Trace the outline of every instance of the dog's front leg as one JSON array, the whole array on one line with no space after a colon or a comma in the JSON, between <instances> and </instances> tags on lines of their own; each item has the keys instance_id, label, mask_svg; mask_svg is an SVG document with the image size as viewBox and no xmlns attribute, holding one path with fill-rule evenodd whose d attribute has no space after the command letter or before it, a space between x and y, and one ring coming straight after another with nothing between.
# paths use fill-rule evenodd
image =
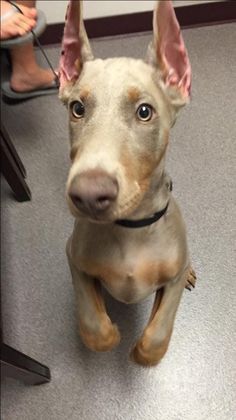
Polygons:
<instances>
[{"instance_id":1,"label":"dog's front leg","mask_svg":"<svg viewBox=\"0 0 236 420\"><path fill-rule=\"evenodd\" d=\"M85 345L90 349L94 351L108 351L115 347L120 342L120 335L117 326L113 324L107 314L103 298L101 292L101 286L99 281L89 276L76 268L68 257L70 267L76 296L76 300L78 324L80 335Z\"/></svg>"},{"instance_id":2,"label":"dog's front leg","mask_svg":"<svg viewBox=\"0 0 236 420\"><path fill-rule=\"evenodd\" d=\"M131 354L132 359L136 362L144 366L149 366L156 365L162 358L166 352L168 347L172 332L175 317L182 293L184 289L189 270L188 268L178 279L178 280L168 284L157 292L151 315L151 316L142 336L137 343Z\"/></svg>"}]
</instances>

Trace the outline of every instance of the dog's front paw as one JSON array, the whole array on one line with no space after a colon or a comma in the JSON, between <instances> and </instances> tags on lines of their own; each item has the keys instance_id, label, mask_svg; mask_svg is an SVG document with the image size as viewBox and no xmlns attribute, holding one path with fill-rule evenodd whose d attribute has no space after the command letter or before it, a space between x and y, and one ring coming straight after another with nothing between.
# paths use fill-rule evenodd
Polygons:
<instances>
[{"instance_id":1,"label":"dog's front paw","mask_svg":"<svg viewBox=\"0 0 236 420\"><path fill-rule=\"evenodd\" d=\"M134 362L143 366L148 367L154 366L159 363L159 362L165 354L168 348L169 340L169 338L165 340L158 344L154 344L153 340L148 339L145 335L137 342L137 343L131 353L131 358Z\"/></svg>"},{"instance_id":2,"label":"dog's front paw","mask_svg":"<svg viewBox=\"0 0 236 420\"><path fill-rule=\"evenodd\" d=\"M119 344L120 340L120 334L118 329L116 325L109 322L106 322L100 326L99 331L91 331L88 329L80 328L80 334L81 338L84 343L90 350L100 352L110 351Z\"/></svg>"},{"instance_id":3,"label":"dog's front paw","mask_svg":"<svg viewBox=\"0 0 236 420\"><path fill-rule=\"evenodd\" d=\"M195 271L190 267L187 278L186 279L185 288L189 290L190 291L194 288L195 288L196 281L197 279Z\"/></svg>"}]
</instances>

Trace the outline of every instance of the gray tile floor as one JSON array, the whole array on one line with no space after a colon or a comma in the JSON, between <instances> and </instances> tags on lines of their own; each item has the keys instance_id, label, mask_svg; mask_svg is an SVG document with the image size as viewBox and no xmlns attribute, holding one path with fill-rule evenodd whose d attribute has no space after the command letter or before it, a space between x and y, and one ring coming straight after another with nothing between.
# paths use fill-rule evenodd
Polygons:
<instances>
[{"instance_id":1,"label":"gray tile floor","mask_svg":"<svg viewBox=\"0 0 236 420\"><path fill-rule=\"evenodd\" d=\"M51 384L35 387L28 387L9 379L4 380L2 389L3 403L2 411L4 420L93 420L97 418L104 420L232 420L236 409L235 376L235 280L236 276L235 253L235 223L236 207L235 184L235 132L235 47L236 25L224 25L185 30L184 35L193 68L193 94L191 105L183 111L172 132L168 158L168 168L174 180L174 193L180 203L186 221L193 264L198 274L197 288L191 294L186 290L177 315L174 333L168 353L159 366L151 369L144 369L128 362L128 351L143 327L150 312L152 297L138 305L126 306L107 298L111 318L119 325L122 335L120 347L108 354L94 354L84 348L76 334L73 291L64 248L73 223L64 199L64 188L69 165L69 154L66 111L55 96L35 99L20 105L4 106L3 114L7 127L28 170L28 179L33 195L33 202L20 204L14 201L6 184L2 181L2 258L3 310L6 342L51 367L52 377ZM131 36L96 40L92 43L97 56L130 55L136 57L144 56L150 33ZM58 62L59 48L47 49L54 64Z\"/></svg>"}]
</instances>

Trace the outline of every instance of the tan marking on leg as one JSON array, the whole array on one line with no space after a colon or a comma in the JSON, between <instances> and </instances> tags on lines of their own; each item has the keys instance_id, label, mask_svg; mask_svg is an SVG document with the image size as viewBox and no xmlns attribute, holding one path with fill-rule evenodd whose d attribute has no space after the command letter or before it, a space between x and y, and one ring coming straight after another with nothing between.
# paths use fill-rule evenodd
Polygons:
<instances>
[{"instance_id":1,"label":"tan marking on leg","mask_svg":"<svg viewBox=\"0 0 236 420\"><path fill-rule=\"evenodd\" d=\"M99 282L76 268L72 262L71 257L71 242L69 239L67 246L67 254L73 280L76 298L78 324L81 337L85 345L92 350L97 351L109 351L119 343L120 339L120 335L117 326L112 324L111 320L107 314Z\"/></svg>"},{"instance_id":2,"label":"tan marking on leg","mask_svg":"<svg viewBox=\"0 0 236 420\"><path fill-rule=\"evenodd\" d=\"M120 340L120 334L118 329L116 325L111 323L110 319L104 319L100 324L100 330L95 332L89 330L82 323L79 325L80 335L83 342L90 350L100 352L110 351L119 344Z\"/></svg>"},{"instance_id":3,"label":"tan marking on leg","mask_svg":"<svg viewBox=\"0 0 236 420\"><path fill-rule=\"evenodd\" d=\"M99 329L96 328L94 331L87 329L86 324L85 326L81 320L79 323L79 328L81 337L85 345L90 349L94 351L109 351L118 345L120 341L120 335L118 329L116 325L111 323L111 321L106 314L106 310L104 300L102 296L101 284L98 280L94 280L94 287L90 291L90 298L94 301L94 305L96 309L96 314L97 318L100 318Z\"/></svg>"},{"instance_id":4,"label":"tan marking on leg","mask_svg":"<svg viewBox=\"0 0 236 420\"><path fill-rule=\"evenodd\" d=\"M179 277L177 282L167 284L163 289L163 295L155 300L151 316L148 324L144 331L142 336L131 353L132 360L144 366L152 366L158 363L162 358L167 350L173 328L176 313L184 287L189 268Z\"/></svg>"},{"instance_id":5,"label":"tan marking on leg","mask_svg":"<svg viewBox=\"0 0 236 420\"><path fill-rule=\"evenodd\" d=\"M105 304L102 295L102 290L101 285L99 281L100 280L95 279L94 282L94 288L92 289L92 293L95 304L96 307L98 312L103 313L105 312Z\"/></svg>"},{"instance_id":6,"label":"tan marking on leg","mask_svg":"<svg viewBox=\"0 0 236 420\"><path fill-rule=\"evenodd\" d=\"M161 289L156 292L156 294L152 310L148 323L149 324L151 323L158 310L161 303L162 297L163 297L163 293L164 291L162 287Z\"/></svg>"},{"instance_id":7,"label":"tan marking on leg","mask_svg":"<svg viewBox=\"0 0 236 420\"><path fill-rule=\"evenodd\" d=\"M149 339L142 339L138 342L133 351L131 354L131 359L135 362L145 367L154 366L162 359L166 352L167 351L171 335L171 333L167 336L163 342L156 347L152 346L148 340Z\"/></svg>"}]
</instances>

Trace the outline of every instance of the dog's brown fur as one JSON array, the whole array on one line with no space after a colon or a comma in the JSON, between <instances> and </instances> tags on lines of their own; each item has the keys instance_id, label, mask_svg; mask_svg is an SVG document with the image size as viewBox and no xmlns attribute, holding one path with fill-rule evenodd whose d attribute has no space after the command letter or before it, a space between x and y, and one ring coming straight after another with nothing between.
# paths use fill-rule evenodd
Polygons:
<instances>
[{"instance_id":1,"label":"dog's brown fur","mask_svg":"<svg viewBox=\"0 0 236 420\"><path fill-rule=\"evenodd\" d=\"M148 324L132 353L132 360L145 366L152 366L159 362L167 350L173 327L176 312L185 286L194 286L196 277L190 265L184 224L178 207L170 191L170 180L164 171L166 150L169 140L169 131L175 120L178 109L188 101L185 82L175 82L162 55L161 40L164 35L162 23L158 26L161 16L171 19L178 37L178 31L169 2L161 2L154 15L154 42L148 53L147 62L125 58L102 60L91 60L92 55L82 21L80 2L71 2L69 14L78 36L78 57L80 65L75 65L72 71L77 72L78 81L73 74L70 81L62 77L61 98L68 107L70 116L70 132L72 165L67 182L67 198L70 209L75 218L74 230L67 244L67 254L76 294L79 331L82 339L88 348L97 351L109 351L119 343L120 335L117 326L113 325L106 311L101 291L101 284L118 300L128 303L134 303L155 292L156 297ZM167 213L157 222L149 226L137 229L125 228L114 223L118 219L128 218L132 220L144 218L165 207L169 201ZM152 111L151 119L143 122L138 115L139 104L150 104ZM79 101L84 103L85 113L81 116L75 113L73 106ZM61 74L67 74L68 55L61 65ZM98 204L107 207L101 211ZM188 63L186 55L182 62ZM164 81L170 76L169 84Z\"/></svg>"}]
</instances>

